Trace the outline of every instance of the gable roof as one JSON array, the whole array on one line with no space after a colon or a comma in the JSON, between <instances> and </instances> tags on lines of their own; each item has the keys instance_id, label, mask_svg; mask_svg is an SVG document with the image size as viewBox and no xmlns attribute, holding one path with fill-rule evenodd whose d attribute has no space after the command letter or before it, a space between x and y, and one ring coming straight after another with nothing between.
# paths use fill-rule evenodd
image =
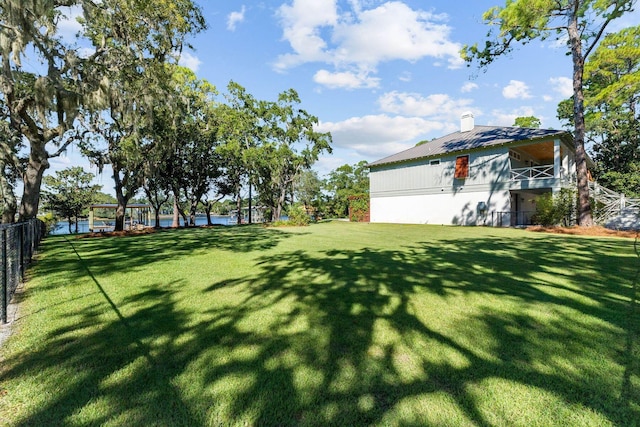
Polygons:
<instances>
[{"instance_id":1,"label":"gable roof","mask_svg":"<svg viewBox=\"0 0 640 427\"><path fill-rule=\"evenodd\" d=\"M458 131L440 138L418 145L401 152L370 163L369 166L374 166L448 154L493 146L505 145L514 142L553 138L558 138L572 137L567 131L560 130L511 127L481 126L477 125L471 130L466 132Z\"/></svg>"}]
</instances>

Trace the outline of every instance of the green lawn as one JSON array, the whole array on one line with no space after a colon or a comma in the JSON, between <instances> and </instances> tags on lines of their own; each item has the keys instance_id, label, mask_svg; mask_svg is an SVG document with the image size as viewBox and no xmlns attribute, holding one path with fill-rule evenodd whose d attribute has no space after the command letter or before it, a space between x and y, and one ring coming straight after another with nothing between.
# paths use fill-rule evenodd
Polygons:
<instances>
[{"instance_id":1,"label":"green lawn","mask_svg":"<svg viewBox=\"0 0 640 427\"><path fill-rule=\"evenodd\" d=\"M0 350L0 425L22 426L81 425L129 426L134 425L187 426L230 425L567 426L640 425L640 314L636 276L639 264L631 239L595 238L550 235L508 229L362 224L331 222L300 228L274 229L257 226L166 231L144 236L101 239L47 238L31 272L15 333Z\"/></svg>"}]
</instances>

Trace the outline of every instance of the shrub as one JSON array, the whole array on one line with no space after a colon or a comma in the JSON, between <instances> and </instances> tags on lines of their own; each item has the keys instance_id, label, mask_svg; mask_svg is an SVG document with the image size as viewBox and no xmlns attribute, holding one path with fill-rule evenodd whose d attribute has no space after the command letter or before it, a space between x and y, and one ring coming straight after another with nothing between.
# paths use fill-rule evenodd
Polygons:
<instances>
[{"instance_id":1,"label":"shrub","mask_svg":"<svg viewBox=\"0 0 640 427\"><path fill-rule=\"evenodd\" d=\"M353 195L349 197L349 220L353 222L361 222L368 221L369 209L369 194L360 194L358 195Z\"/></svg>"},{"instance_id":2,"label":"shrub","mask_svg":"<svg viewBox=\"0 0 640 427\"><path fill-rule=\"evenodd\" d=\"M46 213L37 217L44 223L45 229L45 235L49 234L53 231L55 230L57 222L58 222L58 218L53 215L55 214L50 213Z\"/></svg>"},{"instance_id":3,"label":"shrub","mask_svg":"<svg viewBox=\"0 0 640 427\"><path fill-rule=\"evenodd\" d=\"M291 206L288 211L288 222L287 220L288 225L297 226L305 226L309 225L311 219L307 213L305 208L302 204L297 204Z\"/></svg>"},{"instance_id":4,"label":"shrub","mask_svg":"<svg viewBox=\"0 0 640 427\"><path fill-rule=\"evenodd\" d=\"M567 226L571 223L571 219L574 217L576 208L576 195L575 191L568 189L563 189L557 194L547 193L536 198L536 211L532 219L534 223L545 226L554 226L558 225Z\"/></svg>"}]
</instances>

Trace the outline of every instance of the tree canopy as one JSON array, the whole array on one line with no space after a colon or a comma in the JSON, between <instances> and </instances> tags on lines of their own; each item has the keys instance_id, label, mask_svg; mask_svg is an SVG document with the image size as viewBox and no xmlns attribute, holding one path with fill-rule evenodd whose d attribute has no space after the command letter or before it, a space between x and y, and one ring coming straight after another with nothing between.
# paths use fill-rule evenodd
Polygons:
<instances>
[{"instance_id":1,"label":"tree canopy","mask_svg":"<svg viewBox=\"0 0 640 427\"><path fill-rule=\"evenodd\" d=\"M536 129L540 128L541 124L541 123L540 119L534 116L523 116L521 117L517 117L514 122L513 126L517 127L526 128L536 128Z\"/></svg>"},{"instance_id":2,"label":"tree canopy","mask_svg":"<svg viewBox=\"0 0 640 427\"><path fill-rule=\"evenodd\" d=\"M78 220L82 213L96 198L102 186L90 184L95 175L85 172L81 166L75 166L56 172L56 176L44 176L44 183L45 186L44 197L49 208L68 221L69 232L71 233L72 229L72 224L75 224L75 232L78 233Z\"/></svg>"},{"instance_id":3,"label":"tree canopy","mask_svg":"<svg viewBox=\"0 0 640 427\"><path fill-rule=\"evenodd\" d=\"M591 149L596 163L595 176L600 183L616 191L635 197L640 197L640 120L638 108L640 93L640 25L624 29L620 32L606 35L585 65L585 110L586 138L592 145ZM561 102L558 108L558 118L572 124L573 118L569 107L573 100L569 99Z\"/></svg>"},{"instance_id":4,"label":"tree canopy","mask_svg":"<svg viewBox=\"0 0 640 427\"><path fill-rule=\"evenodd\" d=\"M28 144L28 157L20 171L24 186L19 214L22 220L34 217L37 212L43 173L49 166L49 159L62 153L71 143L76 142L89 131L75 126L84 113L108 110L114 113L110 115L110 122L124 136L128 127L125 118L141 117L139 106L152 98L137 90L135 108L127 108L128 102L120 95L133 93L132 88L152 87L149 70L159 70L180 51L186 36L205 27L199 8L190 0L162 0L162 6L150 7L146 0L105 0L98 2L87 0L5 0L0 5L0 55L3 70L0 74L0 95L6 120L14 138L3 140L3 152L16 151L15 144L24 138ZM82 11L79 21L82 27L75 39L67 40L60 36L58 27L66 9L76 7ZM16 206L12 206L11 187L5 184L3 193L7 220L16 210ZM35 56L42 65L37 71L25 71L21 61L26 54ZM135 84L145 79L145 85Z\"/></svg>"},{"instance_id":5,"label":"tree canopy","mask_svg":"<svg viewBox=\"0 0 640 427\"><path fill-rule=\"evenodd\" d=\"M193 0L161 0L150 8L147 0L27 0L7 0L0 4L0 150L0 187L4 222L14 221L20 200L19 219L26 219L36 216L43 177L51 159L76 142L85 156L102 171L107 165L111 168L117 202L116 229L123 229L126 205L142 188L157 209L171 197L181 209L186 206L193 224L198 204L203 203L210 209L214 200L234 194L239 210L244 199L242 192L255 188L262 203L278 217L286 204L293 201L294 183L323 153L331 151L331 135L315 131L318 119L301 108L301 101L294 88L281 92L275 100L257 100L235 81L228 85L227 103L218 102L214 85L198 78L190 71L177 66L178 57L189 36L206 27L199 7ZM74 39L60 36L59 26L69 8L80 11L80 29ZM43 66L24 70L22 60L27 54L36 56ZM24 182L24 194L17 199L14 189L19 178ZM28 158L20 158L23 141L27 145Z\"/></svg>"},{"instance_id":6,"label":"tree canopy","mask_svg":"<svg viewBox=\"0 0 640 427\"><path fill-rule=\"evenodd\" d=\"M368 163L364 160L352 165L346 164L339 167L329 173L326 181L325 188L330 196L328 210L330 215L340 217L345 217L348 215L349 203L349 197L363 195L369 193L369 174Z\"/></svg>"}]
</instances>

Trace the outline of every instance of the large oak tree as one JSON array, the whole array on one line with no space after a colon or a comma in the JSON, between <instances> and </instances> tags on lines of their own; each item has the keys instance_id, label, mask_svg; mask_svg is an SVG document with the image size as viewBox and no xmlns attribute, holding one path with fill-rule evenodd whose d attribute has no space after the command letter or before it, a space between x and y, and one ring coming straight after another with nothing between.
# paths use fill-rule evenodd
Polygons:
<instances>
[{"instance_id":1,"label":"large oak tree","mask_svg":"<svg viewBox=\"0 0 640 427\"><path fill-rule=\"evenodd\" d=\"M83 61L75 48L58 37L58 26L62 7L80 4L81 0L3 0L0 4L0 101L3 111L3 118L8 124L11 138L0 140L3 154L16 153L24 140L27 144L27 158L20 165L20 174L24 184L19 213L19 220L26 220L36 216L40 197L40 189L44 172L49 166L49 158L60 155L74 139L73 128L83 96L93 90L86 82L83 73ZM3 222L13 222L17 209L12 186L7 184L9 177L5 174L3 178ZM23 61L28 54L36 57L30 63L42 63L40 67L32 68L27 72L23 66ZM4 171L12 158L3 156Z\"/></svg>"},{"instance_id":2,"label":"large oak tree","mask_svg":"<svg viewBox=\"0 0 640 427\"><path fill-rule=\"evenodd\" d=\"M272 210L273 219L278 220L282 213L287 197L293 194L293 184L300 173L311 168L321 153L326 152L331 153L331 134L314 131L314 127L318 122L318 118L299 108L300 98L295 90L290 89L279 94L277 102L264 103L261 112L265 124L261 133L263 139L256 160L258 172L258 180L257 184L261 200L265 202Z\"/></svg>"},{"instance_id":3,"label":"large oak tree","mask_svg":"<svg viewBox=\"0 0 640 427\"><path fill-rule=\"evenodd\" d=\"M4 0L0 5L0 100L12 133L19 137L9 140L9 147L4 139L2 152L16 151L16 141L27 143L28 158L24 163L21 172L24 188L19 214L21 220L36 217L43 173L49 166L49 158L60 154L73 142L81 137L76 131L76 124L82 113L103 109L124 111L124 105L131 102L123 98L124 80L140 77L147 79L149 64L165 62L181 51L185 36L204 27L204 22L198 7L190 0L103 0L99 2L88 0ZM64 13L72 9L80 13L81 29L71 41L60 36L58 27ZM27 54L34 56L41 66L26 70L21 63ZM8 218L15 209L6 190L4 199ZM149 98L138 97L137 106Z\"/></svg>"},{"instance_id":4,"label":"large oak tree","mask_svg":"<svg viewBox=\"0 0 640 427\"><path fill-rule=\"evenodd\" d=\"M145 144L151 142L145 138L144 130L153 127L155 105L159 103L174 103L172 83L173 68L166 65L177 61L175 53L181 51L187 36L204 28L204 22L199 9L191 0L157 0L152 8L145 0L106 0L100 3L84 4L84 33L95 50L87 61L101 91L91 106L93 113L87 123L88 127L97 138L88 140L97 143L85 148L85 152L100 166L110 164L113 172L114 187L118 205L116 212L115 231L122 230L127 203L143 185Z\"/></svg>"}]
</instances>

